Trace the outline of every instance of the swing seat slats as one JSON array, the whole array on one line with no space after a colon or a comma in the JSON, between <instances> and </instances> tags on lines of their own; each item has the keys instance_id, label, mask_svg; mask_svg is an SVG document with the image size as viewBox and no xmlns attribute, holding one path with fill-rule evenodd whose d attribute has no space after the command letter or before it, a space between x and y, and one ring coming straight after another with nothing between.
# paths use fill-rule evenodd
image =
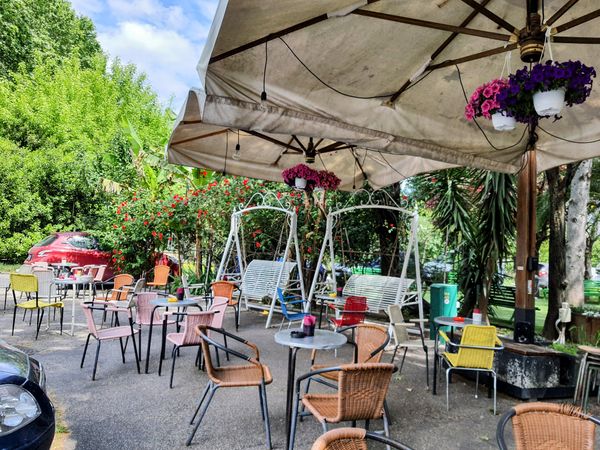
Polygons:
<instances>
[{"instance_id":1,"label":"swing seat slats","mask_svg":"<svg viewBox=\"0 0 600 450\"><path fill-rule=\"evenodd\" d=\"M363 274L353 274L348 280L343 289L343 296L361 296L367 298L368 311L376 313L387 310L388 306L396 304L403 306L418 303L417 292L409 290L416 280L407 278L402 278L387 276Z\"/></svg>"},{"instance_id":2,"label":"swing seat slats","mask_svg":"<svg viewBox=\"0 0 600 450\"><path fill-rule=\"evenodd\" d=\"M262 260L252 260L247 267L242 280L241 289L242 295L247 300L261 301L265 296L272 297L277 286L285 290L290 282L290 277L293 270L296 266L296 262L289 262ZM279 285L276 284L283 265L283 271Z\"/></svg>"}]
</instances>

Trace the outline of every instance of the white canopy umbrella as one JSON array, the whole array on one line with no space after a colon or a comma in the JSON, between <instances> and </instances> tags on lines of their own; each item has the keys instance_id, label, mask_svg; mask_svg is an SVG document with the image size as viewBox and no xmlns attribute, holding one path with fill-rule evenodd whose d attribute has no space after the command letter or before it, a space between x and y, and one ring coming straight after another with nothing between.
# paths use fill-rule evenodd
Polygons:
<instances>
[{"instance_id":1,"label":"white canopy umbrella","mask_svg":"<svg viewBox=\"0 0 600 450\"><path fill-rule=\"evenodd\" d=\"M284 0L221 0L198 69L202 88L191 91L174 130L167 149L170 162L203 167L270 180L280 180L280 171L306 159L335 172L342 180L342 189L359 188L365 178L375 188L391 184L411 175L454 166L467 166L509 173L520 173L517 260L517 301L516 320L532 321L534 301L531 285L534 274L535 231L535 171L600 155L600 94L594 90L586 103L563 110L561 121L543 120L535 131L519 124L513 132L495 132L489 122L469 123L463 116L467 96L480 84L500 76L507 61L506 54L514 53L512 67L524 66L519 60L538 62L546 39L550 39L553 59L559 61L579 59L588 66L600 67L598 24L600 9L594 0L361 0L332 0L310 1Z\"/></svg>"},{"instance_id":2,"label":"white canopy umbrella","mask_svg":"<svg viewBox=\"0 0 600 450\"><path fill-rule=\"evenodd\" d=\"M375 189L415 174L460 165L517 173L528 141L523 124L511 132L495 132L488 121L479 122L483 131L463 117L466 96L479 84L501 75L506 51L517 48L519 29L525 26L526 8L527 0L483 0L480 4L472 0L372 0L368 1L342 0L300 2L293 0L221 0L198 68L202 88L191 90L168 145L168 161L280 181L280 171L316 154L315 167L329 169L342 178L342 189L358 188L365 177ZM600 138L600 95L594 91L586 103L567 109L559 122L543 121L536 145L538 170L600 155L600 144L586 143ZM600 66L600 53L595 45L600 39L587 37L600 14L592 0L546 0L544 17L556 35L552 48L555 60L580 59L586 64ZM515 50L513 67L523 66ZM243 130L239 136L240 149L236 155L237 130ZM267 101L260 101L264 91Z\"/></svg>"}]
</instances>

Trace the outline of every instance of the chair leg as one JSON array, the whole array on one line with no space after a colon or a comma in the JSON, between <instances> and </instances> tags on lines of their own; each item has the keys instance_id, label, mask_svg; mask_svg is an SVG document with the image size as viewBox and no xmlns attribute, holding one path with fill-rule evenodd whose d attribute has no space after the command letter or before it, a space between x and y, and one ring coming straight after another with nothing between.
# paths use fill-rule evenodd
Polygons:
<instances>
[{"instance_id":1,"label":"chair leg","mask_svg":"<svg viewBox=\"0 0 600 450\"><path fill-rule=\"evenodd\" d=\"M62 336L63 332L63 328L64 310L64 306L60 307L60 333Z\"/></svg>"},{"instance_id":2,"label":"chair leg","mask_svg":"<svg viewBox=\"0 0 600 450\"><path fill-rule=\"evenodd\" d=\"M320 424L322 425L323 433L326 433L328 430L327 422L325 421L324 421Z\"/></svg>"},{"instance_id":3,"label":"chair leg","mask_svg":"<svg viewBox=\"0 0 600 450\"><path fill-rule=\"evenodd\" d=\"M261 418L264 423L265 418L264 411L264 407L262 393L262 387L260 386L259 385L258 389L260 404L261 414Z\"/></svg>"},{"instance_id":4,"label":"chair leg","mask_svg":"<svg viewBox=\"0 0 600 450\"><path fill-rule=\"evenodd\" d=\"M207 410L209 406L216 391L220 387L217 385L213 385L211 389L207 400L199 416L198 421L195 426L187 441L186 442L186 446L190 446L193 439L198 429Z\"/></svg>"},{"instance_id":5,"label":"chair leg","mask_svg":"<svg viewBox=\"0 0 600 450\"><path fill-rule=\"evenodd\" d=\"M200 400L192 418L190 421L190 425L193 425L195 419L205 399L207 394L212 386L212 382L210 380L209 382L204 390Z\"/></svg>"},{"instance_id":6,"label":"chair leg","mask_svg":"<svg viewBox=\"0 0 600 450\"><path fill-rule=\"evenodd\" d=\"M141 324L138 328L138 347L140 351L139 352L139 359L141 362L142 350L142 329ZM151 330L148 331L151 332Z\"/></svg>"},{"instance_id":7,"label":"chair leg","mask_svg":"<svg viewBox=\"0 0 600 450\"><path fill-rule=\"evenodd\" d=\"M494 409L494 415L496 415L497 397L497 380L496 373L493 371L492 370L493 383Z\"/></svg>"},{"instance_id":8,"label":"chair leg","mask_svg":"<svg viewBox=\"0 0 600 450\"><path fill-rule=\"evenodd\" d=\"M300 392L296 392L296 397L294 401L292 412L291 424L290 433L289 446L288 450L293 450L294 446L295 437L297 424L299 404L300 402Z\"/></svg>"},{"instance_id":9,"label":"chair leg","mask_svg":"<svg viewBox=\"0 0 600 450\"><path fill-rule=\"evenodd\" d=\"M36 341L38 338L40 329L44 314L44 308L39 308L37 308L36 333ZM40 313L40 309L41 309L41 316Z\"/></svg>"},{"instance_id":10,"label":"chair leg","mask_svg":"<svg viewBox=\"0 0 600 450\"><path fill-rule=\"evenodd\" d=\"M101 342L99 339L96 352L94 365L92 377L92 381L96 380L95 379L97 367L99 356L101 344Z\"/></svg>"},{"instance_id":11,"label":"chair leg","mask_svg":"<svg viewBox=\"0 0 600 450\"><path fill-rule=\"evenodd\" d=\"M390 364L393 364L394 361L399 347L400 346L396 345L392 357L390 361Z\"/></svg>"},{"instance_id":12,"label":"chair leg","mask_svg":"<svg viewBox=\"0 0 600 450\"><path fill-rule=\"evenodd\" d=\"M224 343L224 347L227 348L228 348L227 340L227 336L225 335L223 335ZM227 362L228 361L230 360L229 353L225 352Z\"/></svg>"},{"instance_id":13,"label":"chair leg","mask_svg":"<svg viewBox=\"0 0 600 450\"><path fill-rule=\"evenodd\" d=\"M476 371L476 384L475 397L477 400L478 396L478 392L479 378L479 371Z\"/></svg>"},{"instance_id":14,"label":"chair leg","mask_svg":"<svg viewBox=\"0 0 600 450\"><path fill-rule=\"evenodd\" d=\"M424 349L426 357L426 378L427 388L429 389L430 384L429 383L429 367L428 350L426 346Z\"/></svg>"},{"instance_id":15,"label":"chair leg","mask_svg":"<svg viewBox=\"0 0 600 450\"><path fill-rule=\"evenodd\" d=\"M383 421L384 429L384 433L385 437L389 438L390 437L389 426L389 422L387 414L384 408ZM390 450L390 446L388 445L386 445L386 450Z\"/></svg>"},{"instance_id":16,"label":"chair leg","mask_svg":"<svg viewBox=\"0 0 600 450\"><path fill-rule=\"evenodd\" d=\"M267 443L267 448L270 450L272 449L272 444L270 426L270 422L268 410L268 404L267 400L266 387L263 382L260 389L261 393L261 398L263 405L263 409L264 421Z\"/></svg>"},{"instance_id":17,"label":"chair leg","mask_svg":"<svg viewBox=\"0 0 600 450\"><path fill-rule=\"evenodd\" d=\"M383 406L385 415L387 419L389 424L393 423L392 422L391 416L387 402L386 398L385 400L384 398Z\"/></svg>"},{"instance_id":18,"label":"chair leg","mask_svg":"<svg viewBox=\"0 0 600 450\"><path fill-rule=\"evenodd\" d=\"M88 346L91 335L89 332L88 334L84 348L84 350L81 361L80 368L83 368L84 363Z\"/></svg>"},{"instance_id":19,"label":"chair leg","mask_svg":"<svg viewBox=\"0 0 600 450\"><path fill-rule=\"evenodd\" d=\"M170 379L169 387L172 388L174 374L175 362L177 355L177 350L180 348L176 346L174 346L172 353L172 365Z\"/></svg>"},{"instance_id":20,"label":"chair leg","mask_svg":"<svg viewBox=\"0 0 600 450\"><path fill-rule=\"evenodd\" d=\"M15 304L13 315L12 330L11 335L14 336L14 332L16 317L17 306Z\"/></svg>"},{"instance_id":21,"label":"chair leg","mask_svg":"<svg viewBox=\"0 0 600 450\"><path fill-rule=\"evenodd\" d=\"M451 368L449 367L446 371L446 397L447 411L449 411L449 384L450 374Z\"/></svg>"},{"instance_id":22,"label":"chair leg","mask_svg":"<svg viewBox=\"0 0 600 450\"><path fill-rule=\"evenodd\" d=\"M217 366L220 366L220 358L218 348L215 347L215 351L216 357Z\"/></svg>"},{"instance_id":23,"label":"chair leg","mask_svg":"<svg viewBox=\"0 0 600 450\"><path fill-rule=\"evenodd\" d=\"M240 315L239 302L237 306L234 306L235 317L236 333L239 329Z\"/></svg>"},{"instance_id":24,"label":"chair leg","mask_svg":"<svg viewBox=\"0 0 600 450\"><path fill-rule=\"evenodd\" d=\"M405 358L408 350L408 348L407 346L404 350L404 351L400 366L398 373L400 374L402 370L404 362L405 362Z\"/></svg>"},{"instance_id":25,"label":"chair leg","mask_svg":"<svg viewBox=\"0 0 600 450\"><path fill-rule=\"evenodd\" d=\"M139 374L141 373L140 368L141 350L141 346L138 354L138 349L136 343L135 337L133 334L133 328L131 328L132 330L132 343L134 351L134 355L136 363L138 375Z\"/></svg>"},{"instance_id":26,"label":"chair leg","mask_svg":"<svg viewBox=\"0 0 600 450\"><path fill-rule=\"evenodd\" d=\"M311 377L307 379L304 395L306 395L309 391L310 384L312 380L312 377ZM304 404L302 404L301 409L301 413L304 413L305 409ZM303 415L301 414L298 421L303 422Z\"/></svg>"},{"instance_id":27,"label":"chair leg","mask_svg":"<svg viewBox=\"0 0 600 450\"><path fill-rule=\"evenodd\" d=\"M120 346L121 350L122 360L123 364L125 364L125 349L123 343L122 338L119 338Z\"/></svg>"}]
</instances>

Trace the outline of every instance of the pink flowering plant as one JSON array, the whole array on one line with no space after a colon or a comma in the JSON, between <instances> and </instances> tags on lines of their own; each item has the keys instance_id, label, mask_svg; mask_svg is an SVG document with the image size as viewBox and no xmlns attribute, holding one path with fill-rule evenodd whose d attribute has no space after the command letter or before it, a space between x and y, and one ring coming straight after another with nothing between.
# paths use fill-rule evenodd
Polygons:
<instances>
[{"instance_id":1,"label":"pink flowering plant","mask_svg":"<svg viewBox=\"0 0 600 450\"><path fill-rule=\"evenodd\" d=\"M282 176L285 183L293 187L295 184L295 178L302 178L306 179L307 183L307 189L311 189L318 185L319 181L319 172L311 168L304 164L299 164L290 168L286 169L282 172Z\"/></svg>"},{"instance_id":2,"label":"pink flowering plant","mask_svg":"<svg viewBox=\"0 0 600 450\"><path fill-rule=\"evenodd\" d=\"M510 117L511 113L502 107L498 97L501 92L508 93L508 81L505 79L495 79L478 87L473 93L465 108L465 118L470 121L478 117L483 117L490 120L492 115L499 112L503 112Z\"/></svg>"},{"instance_id":3,"label":"pink flowering plant","mask_svg":"<svg viewBox=\"0 0 600 450\"><path fill-rule=\"evenodd\" d=\"M336 190L341 182L341 180L332 172L325 170L318 172L319 176L319 181L317 184L317 186L326 190Z\"/></svg>"}]
</instances>

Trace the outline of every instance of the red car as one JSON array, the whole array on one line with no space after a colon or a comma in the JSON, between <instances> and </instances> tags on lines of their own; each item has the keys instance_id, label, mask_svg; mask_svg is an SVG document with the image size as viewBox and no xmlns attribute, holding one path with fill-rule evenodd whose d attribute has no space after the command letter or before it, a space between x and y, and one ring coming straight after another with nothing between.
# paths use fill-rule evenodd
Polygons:
<instances>
[{"instance_id":1,"label":"red car","mask_svg":"<svg viewBox=\"0 0 600 450\"><path fill-rule=\"evenodd\" d=\"M81 266L90 265L107 265L103 280L111 279L114 275L112 267L112 254L108 251L104 251L100 249L97 239L85 232L59 232L52 234L33 246L29 251L25 263L30 264L37 262L58 263L64 260ZM179 275L179 266L176 259L163 253L157 256L156 260L156 264L166 264L170 266L172 275L176 276Z\"/></svg>"},{"instance_id":2,"label":"red car","mask_svg":"<svg viewBox=\"0 0 600 450\"><path fill-rule=\"evenodd\" d=\"M104 277L105 280L111 278L114 274L111 265L111 253L100 249L98 241L92 236L87 233L81 232L62 232L51 234L35 245L29 251L25 263L30 264L38 262L58 263L64 261L75 263L80 266L91 265L107 265Z\"/></svg>"}]
</instances>

